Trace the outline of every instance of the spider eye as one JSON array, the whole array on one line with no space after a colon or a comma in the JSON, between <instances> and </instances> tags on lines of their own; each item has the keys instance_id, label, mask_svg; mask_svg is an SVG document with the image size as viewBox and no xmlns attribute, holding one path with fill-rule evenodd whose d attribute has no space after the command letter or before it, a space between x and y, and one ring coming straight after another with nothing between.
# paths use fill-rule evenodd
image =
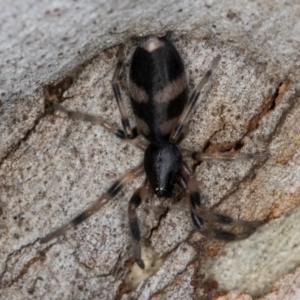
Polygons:
<instances>
[{"instance_id":1,"label":"spider eye","mask_svg":"<svg viewBox=\"0 0 300 300\"><path fill-rule=\"evenodd\" d=\"M164 195L165 191L165 189L158 187L156 187L154 191L154 192L158 197L162 197Z\"/></svg>"},{"instance_id":2,"label":"spider eye","mask_svg":"<svg viewBox=\"0 0 300 300\"><path fill-rule=\"evenodd\" d=\"M162 197L170 198L172 195L172 188L167 189L160 187L156 187L154 190L155 195L156 195L161 198Z\"/></svg>"}]
</instances>

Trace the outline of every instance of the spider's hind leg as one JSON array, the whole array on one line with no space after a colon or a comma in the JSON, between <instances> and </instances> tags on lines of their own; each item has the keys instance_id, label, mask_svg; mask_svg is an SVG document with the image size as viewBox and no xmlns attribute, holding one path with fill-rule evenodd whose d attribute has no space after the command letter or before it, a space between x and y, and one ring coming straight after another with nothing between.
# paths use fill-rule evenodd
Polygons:
<instances>
[{"instance_id":1,"label":"spider's hind leg","mask_svg":"<svg viewBox=\"0 0 300 300\"><path fill-rule=\"evenodd\" d=\"M195 163L199 163L202 161L228 161L226 162L235 161L247 160L256 159L266 159L270 157L270 155L268 152L258 153L203 153L199 151L192 151L186 150L185 155L185 156L189 156L193 159Z\"/></svg>"},{"instance_id":2,"label":"spider's hind leg","mask_svg":"<svg viewBox=\"0 0 300 300\"><path fill-rule=\"evenodd\" d=\"M69 110L63 106L57 103L48 101L47 106L48 104L48 111L51 112L56 110L61 112L65 114L70 118L75 120L79 120L93 124L99 125L106 129L109 132L122 139L125 139L130 143L139 148L143 150L145 150L147 146L147 144L139 138L137 132L136 128L132 128L133 135L131 136L136 138L130 138L126 136L124 131L120 129L115 125L103 119L102 117L89 114L83 113L77 111Z\"/></svg>"},{"instance_id":3,"label":"spider's hind leg","mask_svg":"<svg viewBox=\"0 0 300 300\"><path fill-rule=\"evenodd\" d=\"M130 125L129 119L125 107L124 102L121 95L120 84L120 78L122 70L122 67L124 63L124 46L121 44L119 47L118 56L118 60L117 64L112 80L112 86L115 98L117 102L118 108L121 116L121 120L124 131L123 132L126 138L131 139L135 138L137 136L137 132L136 128L132 129Z\"/></svg>"},{"instance_id":4,"label":"spider's hind leg","mask_svg":"<svg viewBox=\"0 0 300 300\"><path fill-rule=\"evenodd\" d=\"M125 138L125 133L121 130L115 125L103 119L102 117L76 111L70 110L59 104L54 102L48 102L48 105L52 107L50 111L54 111L56 110L61 112L65 114L70 118L75 120L79 120L93 124L102 126L104 128L115 135L120 138Z\"/></svg>"},{"instance_id":5,"label":"spider's hind leg","mask_svg":"<svg viewBox=\"0 0 300 300\"><path fill-rule=\"evenodd\" d=\"M181 138L181 133L184 128L184 126L188 121L191 114L195 105L195 104L199 97L202 89L211 77L212 73L218 64L221 58L220 54L218 56L214 58L211 67L205 74L193 92L186 104L180 116L176 125L171 132L169 140L173 143L178 143L178 142Z\"/></svg>"}]
</instances>

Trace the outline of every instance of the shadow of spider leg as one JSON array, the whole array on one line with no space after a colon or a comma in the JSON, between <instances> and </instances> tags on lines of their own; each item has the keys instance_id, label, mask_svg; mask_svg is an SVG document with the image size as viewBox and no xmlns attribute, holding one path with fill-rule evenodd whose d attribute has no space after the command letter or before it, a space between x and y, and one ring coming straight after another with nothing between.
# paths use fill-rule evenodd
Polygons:
<instances>
[{"instance_id":1,"label":"shadow of spider leg","mask_svg":"<svg viewBox=\"0 0 300 300\"><path fill-rule=\"evenodd\" d=\"M111 185L111 187L96 201L89 207L68 223L51 233L40 239L40 243L46 243L55 238L63 234L68 230L75 227L79 224L84 221L91 216L101 209L104 205L117 195L124 187L130 183L139 176L143 174L144 170L143 164L140 165L131 170L127 172Z\"/></svg>"},{"instance_id":2,"label":"shadow of spider leg","mask_svg":"<svg viewBox=\"0 0 300 300\"><path fill-rule=\"evenodd\" d=\"M130 231L131 233L133 245L133 256L136 262L140 268L144 269L145 265L142 259L141 258L141 247L140 243L141 241L141 237L136 210L141 203L142 201L146 201L148 198L150 194L150 189L148 180L146 180L142 186L135 191L129 202L128 209L128 214Z\"/></svg>"},{"instance_id":3,"label":"shadow of spider leg","mask_svg":"<svg viewBox=\"0 0 300 300\"><path fill-rule=\"evenodd\" d=\"M185 192L187 202L191 210L191 217L194 225L200 233L209 238L214 238L220 240L227 241L240 240L245 238L252 234L257 228L263 224L261 221L256 221L236 220L228 216L216 213L211 212L207 210L201 208L199 188L198 187L198 183L192 171L184 162L184 164L182 172L182 176L179 183ZM228 231L214 228L210 226L206 223L218 223L224 225L228 225L240 227L244 229L242 232L236 234Z\"/></svg>"}]
</instances>

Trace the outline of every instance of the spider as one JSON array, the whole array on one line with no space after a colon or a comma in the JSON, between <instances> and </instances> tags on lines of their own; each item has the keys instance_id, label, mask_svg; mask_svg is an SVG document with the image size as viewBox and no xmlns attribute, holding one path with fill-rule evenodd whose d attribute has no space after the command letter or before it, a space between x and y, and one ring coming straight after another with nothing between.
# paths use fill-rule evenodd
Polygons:
<instances>
[{"instance_id":1,"label":"spider","mask_svg":"<svg viewBox=\"0 0 300 300\"><path fill-rule=\"evenodd\" d=\"M265 157L264 153L250 154L232 154L226 153L208 154L181 148L179 144L188 135L188 127L187 123L202 89L221 59L220 55L214 58L210 69L205 74L189 98L188 89L183 61L173 44L165 37L157 37L151 36L144 39L138 46L133 54L130 69L129 94L137 126L132 128L129 121L120 90L120 79L124 57L123 44L119 48L117 65L112 80L112 87L120 113L123 129L119 129L114 125L99 117L68 110L59 104L52 103L54 109L62 112L71 118L84 120L95 124L99 124L118 137L127 140L144 151L144 157L143 162L123 175L111 185L105 193L89 207L68 223L41 239L40 243L45 243L63 234L69 229L74 227L85 220L98 211L127 185L135 179L145 173L146 177L143 183L134 193L129 201L128 210L129 226L132 238L133 252L133 258L141 269L146 266L141 257L141 236L136 211L140 204L154 195L162 201L172 197L175 184L184 192L187 203L189 207L192 221L197 230L207 237L227 241L242 239L248 237L262 223L258 221L235 220L228 216L211 212L201 208L198 184L194 174L194 170L185 162L185 158L192 158L195 164L199 164L201 161L218 160L228 161L232 160ZM207 226L211 222L217 222L221 224L228 224L245 228L242 232L237 234ZM140 139L139 135L143 136L145 140Z\"/></svg>"}]
</instances>

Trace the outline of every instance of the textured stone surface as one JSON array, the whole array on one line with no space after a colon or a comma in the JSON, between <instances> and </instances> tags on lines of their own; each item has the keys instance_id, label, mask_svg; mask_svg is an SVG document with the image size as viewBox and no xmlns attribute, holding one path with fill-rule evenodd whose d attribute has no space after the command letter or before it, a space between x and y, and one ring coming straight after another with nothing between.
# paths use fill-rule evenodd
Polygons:
<instances>
[{"instance_id":1,"label":"textured stone surface","mask_svg":"<svg viewBox=\"0 0 300 300\"><path fill-rule=\"evenodd\" d=\"M247 299L270 292L265 299L280 299L289 290L298 295L297 271L278 279L300 265L294 252L299 247L300 239L297 229L298 210L285 214L298 206L300 201L299 105L300 57L299 49L300 7L297 1L210 1L115 1L95 3L87 1L48 2L31 0L26 3L3 1L0 16L1 31L0 56L0 130L1 134L0 149L1 164L0 169L0 276L1 299L133 299L137 298L150 299L204 299L221 296L218 299ZM151 33L163 34L169 30L173 31L171 38L184 59L191 88L195 86L216 55L221 54L222 60L196 106L190 122L190 134L183 144L187 148L204 149L209 152L226 151L256 152L269 151L272 157L264 161L248 161L228 163L205 162L200 165L196 173L200 183L203 206L236 218L259 219L270 223L246 241L228 244L205 240L199 233L193 233L188 210L184 205L173 208L161 215L144 204L138 212L141 220L143 237L149 239L155 252L162 257L163 262L157 273L139 285L135 291L131 291L126 281L132 264L126 214L128 200L142 179L136 181L97 214L73 231L46 245L39 245L39 238L68 221L98 198L117 177L142 161L142 152L110 135L103 128L67 119L62 113L44 115L43 85L59 83L65 92L57 97L69 108L98 115L120 125L119 115L110 85L118 43L124 42L127 60L122 88L126 99L126 77L130 56L138 42L134 37ZM223 292L244 286L240 291ZM211 279L203 284L203 277Z\"/></svg>"},{"instance_id":2,"label":"textured stone surface","mask_svg":"<svg viewBox=\"0 0 300 300\"><path fill-rule=\"evenodd\" d=\"M284 299L295 300L299 299L300 295L300 272L299 268L292 273L284 276L274 284L272 292L265 296L260 298L254 298L261 300L271 300ZM249 295L245 294L235 291L228 293L227 295L215 298L219 300L250 300L254 299Z\"/></svg>"}]
</instances>

